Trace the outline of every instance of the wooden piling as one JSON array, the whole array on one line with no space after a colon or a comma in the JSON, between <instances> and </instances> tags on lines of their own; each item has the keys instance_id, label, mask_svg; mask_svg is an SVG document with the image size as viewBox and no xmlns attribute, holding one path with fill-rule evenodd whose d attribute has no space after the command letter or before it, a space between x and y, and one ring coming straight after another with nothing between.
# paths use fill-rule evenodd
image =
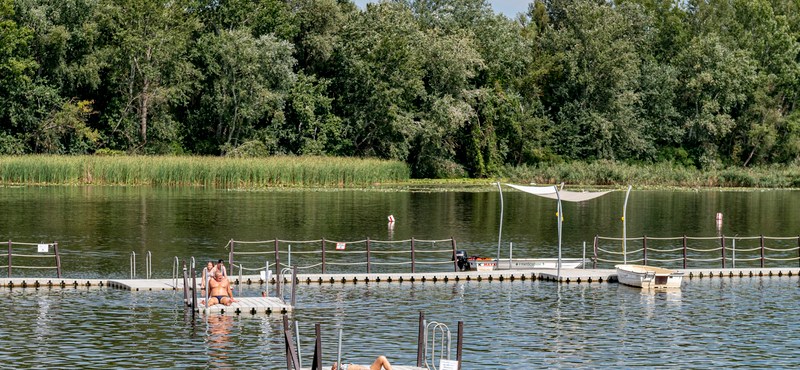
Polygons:
<instances>
[{"instance_id":1,"label":"wooden piling","mask_svg":"<svg viewBox=\"0 0 800 370\"><path fill-rule=\"evenodd\" d=\"M764 236L763 233L760 237L761 261L761 268L764 268L765 266L765 255L764 240Z\"/></svg>"},{"instance_id":2,"label":"wooden piling","mask_svg":"<svg viewBox=\"0 0 800 370\"><path fill-rule=\"evenodd\" d=\"M722 267L723 269L726 268L726 260L725 241L725 236L724 233L721 237L722 257Z\"/></svg>"},{"instance_id":3,"label":"wooden piling","mask_svg":"<svg viewBox=\"0 0 800 370\"><path fill-rule=\"evenodd\" d=\"M315 323L315 345L312 364L312 370L322 370L322 361L321 338L321 327L319 323Z\"/></svg>"},{"instance_id":4,"label":"wooden piling","mask_svg":"<svg viewBox=\"0 0 800 370\"><path fill-rule=\"evenodd\" d=\"M8 278L12 278L12 242L10 239L8 242L8 256L7 260L8 264L7 271L8 269Z\"/></svg>"},{"instance_id":5,"label":"wooden piling","mask_svg":"<svg viewBox=\"0 0 800 370\"><path fill-rule=\"evenodd\" d=\"M457 248L456 243L454 237L451 237L451 242L453 254L454 271L457 272L458 270L458 263L456 255L457 255Z\"/></svg>"},{"instance_id":6,"label":"wooden piling","mask_svg":"<svg viewBox=\"0 0 800 370\"><path fill-rule=\"evenodd\" d=\"M297 283L297 266L293 266L292 278L291 305L293 307L295 307L296 287Z\"/></svg>"},{"instance_id":7,"label":"wooden piling","mask_svg":"<svg viewBox=\"0 0 800 370\"><path fill-rule=\"evenodd\" d=\"M687 267L687 238L685 234L683 236L683 268L686 269Z\"/></svg>"},{"instance_id":8,"label":"wooden piling","mask_svg":"<svg viewBox=\"0 0 800 370\"><path fill-rule=\"evenodd\" d=\"M188 293L188 279L187 264L185 260L184 259L183 265L184 285L184 300L185 306L189 306Z\"/></svg>"},{"instance_id":9,"label":"wooden piling","mask_svg":"<svg viewBox=\"0 0 800 370\"><path fill-rule=\"evenodd\" d=\"M367 263L367 273L370 274L371 272L371 257L370 240L368 236L366 239L366 243Z\"/></svg>"},{"instance_id":10,"label":"wooden piling","mask_svg":"<svg viewBox=\"0 0 800 370\"><path fill-rule=\"evenodd\" d=\"M322 239L321 255L322 261L322 274L326 274L326 253L325 249L326 245L326 241L324 237Z\"/></svg>"},{"instance_id":11,"label":"wooden piling","mask_svg":"<svg viewBox=\"0 0 800 370\"><path fill-rule=\"evenodd\" d=\"M60 279L62 277L60 256L58 248L58 243L54 241L54 249L56 261L57 273L57 277Z\"/></svg>"},{"instance_id":12,"label":"wooden piling","mask_svg":"<svg viewBox=\"0 0 800 370\"><path fill-rule=\"evenodd\" d=\"M415 273L415 241L413 237L411 239L411 261L412 273Z\"/></svg>"},{"instance_id":13,"label":"wooden piling","mask_svg":"<svg viewBox=\"0 0 800 370\"><path fill-rule=\"evenodd\" d=\"M456 360L458 363L458 370L461 370L462 355L463 339L464 325L463 321L458 321L457 341L457 345Z\"/></svg>"},{"instance_id":14,"label":"wooden piling","mask_svg":"<svg viewBox=\"0 0 800 370\"><path fill-rule=\"evenodd\" d=\"M643 235L643 263L646 267L647 265L647 242L646 235Z\"/></svg>"},{"instance_id":15,"label":"wooden piling","mask_svg":"<svg viewBox=\"0 0 800 370\"><path fill-rule=\"evenodd\" d=\"M424 349L424 337L425 331L424 324L425 316L423 312L420 312L419 315L418 341L417 361L416 364L417 368L422 366Z\"/></svg>"}]
</instances>

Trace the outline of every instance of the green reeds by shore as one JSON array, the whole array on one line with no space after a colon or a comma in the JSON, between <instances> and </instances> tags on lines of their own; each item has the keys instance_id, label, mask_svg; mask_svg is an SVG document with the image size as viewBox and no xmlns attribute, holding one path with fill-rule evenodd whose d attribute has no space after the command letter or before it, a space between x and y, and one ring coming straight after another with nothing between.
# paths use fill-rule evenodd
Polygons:
<instances>
[{"instance_id":1,"label":"green reeds by shore","mask_svg":"<svg viewBox=\"0 0 800 370\"><path fill-rule=\"evenodd\" d=\"M87 184L110 185L196 185L230 187L251 187L305 185L338 186L361 185L407 181L411 175L408 165L402 162L373 159L304 156L300 157L285 156L264 158L236 158L181 156L77 156L28 155L24 156L0 156L0 183L40 184Z\"/></svg>"},{"instance_id":2,"label":"green reeds by shore","mask_svg":"<svg viewBox=\"0 0 800 370\"><path fill-rule=\"evenodd\" d=\"M734 167L722 169L703 170L667 163L662 163L643 166L609 161L596 161L590 163L578 162L532 166L506 167L505 174L510 180L519 183L539 183L550 184L564 182L570 184L597 185L638 185L692 187L749 187L772 188L800 188L800 165L773 165L764 167L748 168Z\"/></svg>"}]
</instances>

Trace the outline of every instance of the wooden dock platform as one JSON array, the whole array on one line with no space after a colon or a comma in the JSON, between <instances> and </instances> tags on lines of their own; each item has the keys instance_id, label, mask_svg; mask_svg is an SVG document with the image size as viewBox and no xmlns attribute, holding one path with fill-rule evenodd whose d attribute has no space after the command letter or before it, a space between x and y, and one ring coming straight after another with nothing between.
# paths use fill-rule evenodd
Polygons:
<instances>
[{"instance_id":1,"label":"wooden dock platform","mask_svg":"<svg viewBox=\"0 0 800 370\"><path fill-rule=\"evenodd\" d=\"M214 313L228 315L233 315L247 313L255 315L260 314L281 314L291 312L293 308L291 305L283 303L280 299L272 297L242 297L236 299L237 301L228 306L221 304L214 305L210 307L201 304L195 309L199 312L204 313Z\"/></svg>"},{"instance_id":2,"label":"wooden dock platform","mask_svg":"<svg viewBox=\"0 0 800 370\"><path fill-rule=\"evenodd\" d=\"M707 278L716 277L720 278L725 277L751 277L796 276L800 275L800 268L780 267L780 268L719 268L697 269L674 269L675 271L684 272L684 278ZM568 269L570 270L561 269L560 281L555 270L543 270L538 274L537 278L541 280L550 281L557 281L563 283L583 283L604 282L617 283L617 275L615 269Z\"/></svg>"}]
</instances>

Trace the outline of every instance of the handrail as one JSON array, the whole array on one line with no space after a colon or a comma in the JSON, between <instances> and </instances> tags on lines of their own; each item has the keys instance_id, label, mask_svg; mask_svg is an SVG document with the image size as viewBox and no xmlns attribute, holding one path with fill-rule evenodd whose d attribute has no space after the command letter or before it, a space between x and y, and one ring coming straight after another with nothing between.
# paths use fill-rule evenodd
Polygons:
<instances>
[{"instance_id":1,"label":"handrail","mask_svg":"<svg viewBox=\"0 0 800 370\"><path fill-rule=\"evenodd\" d=\"M178 286L178 270L180 269L180 265L179 258L175 255L174 260L172 272L173 286L176 290Z\"/></svg>"},{"instance_id":2,"label":"handrail","mask_svg":"<svg viewBox=\"0 0 800 370\"><path fill-rule=\"evenodd\" d=\"M440 360L445 354L447 360L450 360L451 346L451 333L449 327L445 324L431 320L425 327L425 336L424 340L425 344L424 349L424 364L427 369L437 370L436 363L436 343L437 333L440 333L439 337L441 341L439 355ZM430 355L431 365L428 364L428 348L429 338L431 350ZM445 333L447 337L446 348L445 347Z\"/></svg>"},{"instance_id":3,"label":"handrail","mask_svg":"<svg viewBox=\"0 0 800 370\"><path fill-rule=\"evenodd\" d=\"M455 257L457 247L454 238L446 239L411 239L388 241L378 241L367 239L344 242L328 240L324 238L317 240L284 240L278 238L266 241L238 241L231 238L225 246L229 251L229 263L238 263L239 267L245 270L253 270L245 268L239 259L245 256L274 255L278 266L292 266L302 270L321 266L322 273L326 274L326 266L366 266L366 272L371 273L371 265L395 266L411 264L411 273L415 272L416 264L425 265L438 265L453 264L454 269L458 272L458 267ZM393 244L410 243L410 248L399 250L374 250L375 243L380 244ZM391 258L375 261L374 257L378 255L410 255L410 261L397 262L398 258ZM297 258L306 265L294 264L291 258L292 254L303 256L312 255L308 257ZM450 249L436 248L436 242L445 242L450 241ZM320 242L318 249L310 250L300 250L308 247L302 246L298 249L297 245L312 245ZM365 258L347 261L344 256L365 256ZM420 243L430 243L430 249L419 249ZM422 261L417 261L417 253L426 256L431 256ZM325 246L331 243L336 243L337 250ZM329 256L338 256L333 262L329 260ZM281 263L283 257L287 257L287 264ZM343 243L349 250L339 249ZM292 243L281 248L280 243ZM244 250L239 250L246 245L252 245ZM322 256L319 260L314 261L316 255ZM279 268L277 272L277 278L282 274ZM437 258L436 254L443 255ZM280 291L280 285L276 287Z\"/></svg>"},{"instance_id":4,"label":"handrail","mask_svg":"<svg viewBox=\"0 0 800 370\"><path fill-rule=\"evenodd\" d=\"M135 251L131 251L130 262L130 279L134 279L135 277L135 263L136 255Z\"/></svg>"},{"instance_id":5,"label":"handrail","mask_svg":"<svg viewBox=\"0 0 800 370\"><path fill-rule=\"evenodd\" d=\"M49 243L39 243L13 242L12 240L8 240L7 245L7 266L0 266L0 268L7 268L8 279L12 277L12 272L13 268L28 269L56 269L58 278L61 278L61 265L57 242ZM12 263L13 257L30 258L55 258L55 266L31 266L13 265ZM35 246L39 247L39 253L46 253L44 254L27 254L13 253L12 247L13 245L28 246ZM52 245L54 252L49 254L49 250ZM40 248L43 246L44 246L45 252Z\"/></svg>"},{"instance_id":6,"label":"handrail","mask_svg":"<svg viewBox=\"0 0 800 370\"><path fill-rule=\"evenodd\" d=\"M796 237L747 236L743 237L721 235L713 237L689 237L689 236L658 238L643 236L639 238L627 238L628 241L642 240L643 247L639 250L626 252L618 252L609 248L607 244L601 245L600 240L609 241L618 241L622 238L605 237L596 235L594 246L594 268L597 268L597 262L620 263L624 261L600 258L598 252L610 255L622 255L626 257L632 254L637 255L640 251L643 256L642 260L632 261L628 258L628 262L642 261L646 266L648 261L663 262L673 262L682 260L684 269L688 267L688 262L711 262L720 261L722 268L726 268L726 264L729 260L736 269L736 262L751 261L760 261L760 267L764 269L766 261L797 261L800 265L800 235ZM682 245L675 248L666 248L660 249L649 247L647 242L682 240ZM797 240L797 246L768 247L764 244L766 240L784 241ZM737 247L735 242L743 240L759 240L758 246L750 248ZM717 246L709 248L706 242L705 247L689 246L688 241L714 241L718 242ZM648 257L648 253L663 253L661 258L657 259ZM747 256L747 252L761 251L759 257ZM786 254L797 251L796 255L792 257ZM732 246L728 247L726 241L732 241ZM776 253L771 256L767 256L767 252ZM683 256L674 259L677 255ZM730 251L731 255L726 254Z\"/></svg>"},{"instance_id":7,"label":"handrail","mask_svg":"<svg viewBox=\"0 0 800 370\"><path fill-rule=\"evenodd\" d=\"M152 270L152 256L150 251L147 252L146 263L146 276L148 280L151 278Z\"/></svg>"}]
</instances>

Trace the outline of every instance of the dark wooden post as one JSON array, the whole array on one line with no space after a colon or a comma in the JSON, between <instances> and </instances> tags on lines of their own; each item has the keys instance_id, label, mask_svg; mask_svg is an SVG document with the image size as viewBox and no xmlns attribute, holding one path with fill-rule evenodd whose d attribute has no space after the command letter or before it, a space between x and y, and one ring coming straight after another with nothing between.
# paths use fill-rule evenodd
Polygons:
<instances>
[{"instance_id":1,"label":"dark wooden post","mask_svg":"<svg viewBox=\"0 0 800 370\"><path fill-rule=\"evenodd\" d=\"M325 252L326 242L324 236L322 239L322 247L321 251L322 261L322 274L326 274L326 256Z\"/></svg>"},{"instance_id":2,"label":"dark wooden post","mask_svg":"<svg viewBox=\"0 0 800 370\"><path fill-rule=\"evenodd\" d=\"M315 323L315 345L312 364L312 370L322 370L322 364L321 341L321 328L319 323Z\"/></svg>"},{"instance_id":3,"label":"dark wooden post","mask_svg":"<svg viewBox=\"0 0 800 370\"><path fill-rule=\"evenodd\" d=\"M462 357L463 337L464 328L463 321L458 321L457 344L457 350L456 359L458 363L458 370L462 369L461 368Z\"/></svg>"},{"instance_id":4,"label":"dark wooden post","mask_svg":"<svg viewBox=\"0 0 800 370\"><path fill-rule=\"evenodd\" d=\"M197 279L196 272L194 267L191 267L190 271L192 278L192 286L190 287L191 293L192 294L190 302L191 302L191 306L193 309L196 308L197 294L196 289L197 285L196 280ZM209 288L208 286L207 289Z\"/></svg>"},{"instance_id":5,"label":"dark wooden post","mask_svg":"<svg viewBox=\"0 0 800 370\"><path fill-rule=\"evenodd\" d=\"M454 271L457 272L458 272L458 263L456 255L457 255L457 248L456 243L454 237L451 237L451 241L453 253Z\"/></svg>"},{"instance_id":6,"label":"dark wooden post","mask_svg":"<svg viewBox=\"0 0 800 370\"><path fill-rule=\"evenodd\" d=\"M291 305L293 307L295 307L296 285L297 281L297 266L293 266L292 278Z\"/></svg>"},{"instance_id":7,"label":"dark wooden post","mask_svg":"<svg viewBox=\"0 0 800 370\"><path fill-rule=\"evenodd\" d=\"M10 239L8 242L8 278L11 278L12 272L12 242Z\"/></svg>"},{"instance_id":8,"label":"dark wooden post","mask_svg":"<svg viewBox=\"0 0 800 370\"><path fill-rule=\"evenodd\" d=\"M230 245L229 258L228 262L231 267L231 273L233 273L233 263L234 245L235 243L233 239L230 239Z\"/></svg>"},{"instance_id":9,"label":"dark wooden post","mask_svg":"<svg viewBox=\"0 0 800 370\"><path fill-rule=\"evenodd\" d=\"M415 367L422 367L424 348L425 343L424 340L425 329L424 326L424 318L425 316L423 312L420 312L419 317L418 341L417 362Z\"/></svg>"},{"instance_id":10,"label":"dark wooden post","mask_svg":"<svg viewBox=\"0 0 800 370\"><path fill-rule=\"evenodd\" d=\"M281 298L283 297L281 291L281 270L279 252L279 243L277 238L275 238L274 241L275 252L276 280L276 297Z\"/></svg>"},{"instance_id":11,"label":"dark wooden post","mask_svg":"<svg viewBox=\"0 0 800 370\"><path fill-rule=\"evenodd\" d=\"M643 263L646 267L647 263L647 242L646 235L643 235Z\"/></svg>"},{"instance_id":12,"label":"dark wooden post","mask_svg":"<svg viewBox=\"0 0 800 370\"><path fill-rule=\"evenodd\" d=\"M415 242L413 236L411 239L411 261L412 273L415 273Z\"/></svg>"},{"instance_id":13,"label":"dark wooden post","mask_svg":"<svg viewBox=\"0 0 800 370\"><path fill-rule=\"evenodd\" d=\"M764 242L764 238L763 233L760 237L761 255L761 268L764 268L765 266L765 253Z\"/></svg>"},{"instance_id":14,"label":"dark wooden post","mask_svg":"<svg viewBox=\"0 0 800 370\"><path fill-rule=\"evenodd\" d=\"M683 268L686 269L687 267L687 238L685 234L683 236Z\"/></svg>"},{"instance_id":15,"label":"dark wooden post","mask_svg":"<svg viewBox=\"0 0 800 370\"><path fill-rule=\"evenodd\" d=\"M61 265L60 256L58 248L58 243L54 241L54 247L56 263L57 271L57 277L60 279L62 277L61 270Z\"/></svg>"},{"instance_id":16,"label":"dark wooden post","mask_svg":"<svg viewBox=\"0 0 800 370\"><path fill-rule=\"evenodd\" d=\"M726 259L725 242L725 238L724 233L721 237L722 255L722 267L723 269L726 268Z\"/></svg>"},{"instance_id":17,"label":"dark wooden post","mask_svg":"<svg viewBox=\"0 0 800 370\"><path fill-rule=\"evenodd\" d=\"M370 241L369 236L366 240L367 261L367 273L370 274L371 272L371 256Z\"/></svg>"},{"instance_id":18,"label":"dark wooden post","mask_svg":"<svg viewBox=\"0 0 800 370\"><path fill-rule=\"evenodd\" d=\"M593 269L596 269L597 267L597 255L599 244L599 235L596 234L594 240L594 254Z\"/></svg>"},{"instance_id":19,"label":"dark wooden post","mask_svg":"<svg viewBox=\"0 0 800 370\"><path fill-rule=\"evenodd\" d=\"M800 265L800 234L798 237L798 248L799 246L798 253L798 262Z\"/></svg>"}]
</instances>

